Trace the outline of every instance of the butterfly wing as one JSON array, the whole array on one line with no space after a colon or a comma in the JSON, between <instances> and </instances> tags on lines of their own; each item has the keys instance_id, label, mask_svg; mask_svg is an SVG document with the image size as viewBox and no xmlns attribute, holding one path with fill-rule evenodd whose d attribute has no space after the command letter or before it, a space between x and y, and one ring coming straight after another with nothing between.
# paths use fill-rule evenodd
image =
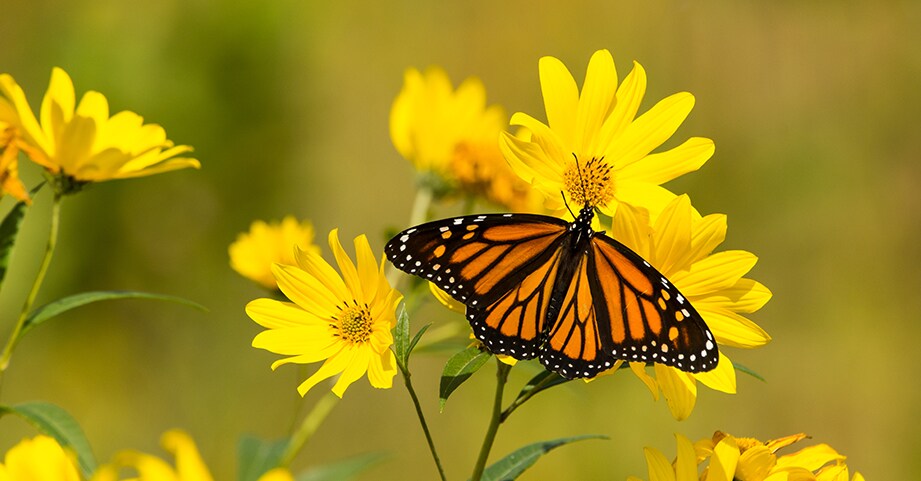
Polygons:
<instances>
[{"instance_id":1,"label":"butterfly wing","mask_svg":"<svg viewBox=\"0 0 921 481\"><path fill-rule=\"evenodd\" d=\"M630 361L662 363L689 372L709 371L717 366L718 352L712 333L700 315L682 294L660 273L641 257L625 246L599 232L592 237L593 266L596 274L594 279L589 278L597 325L602 341L602 350L613 357Z\"/></svg>"},{"instance_id":2,"label":"butterfly wing","mask_svg":"<svg viewBox=\"0 0 921 481\"><path fill-rule=\"evenodd\" d=\"M397 234L385 247L385 253L397 268L431 281L467 307L467 316L476 336L494 353L511 355L519 359L536 357L547 316L552 286L560 263L560 245L568 233L569 223L553 217L525 214L493 214L461 217L423 224Z\"/></svg>"}]
</instances>

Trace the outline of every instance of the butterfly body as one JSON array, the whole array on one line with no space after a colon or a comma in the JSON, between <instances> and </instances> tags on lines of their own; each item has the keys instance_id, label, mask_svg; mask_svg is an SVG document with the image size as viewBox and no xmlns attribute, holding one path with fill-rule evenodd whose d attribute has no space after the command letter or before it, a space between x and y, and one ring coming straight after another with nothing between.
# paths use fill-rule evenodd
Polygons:
<instances>
[{"instance_id":1,"label":"butterfly body","mask_svg":"<svg viewBox=\"0 0 921 481\"><path fill-rule=\"evenodd\" d=\"M398 233L385 247L385 253L397 268L430 281L467 306L466 315L476 337L492 352L523 360L537 357L546 368L567 377L592 377L610 368L617 359L640 362L658 362L691 372L707 371L715 367L719 357L712 333L685 297L661 274L637 254L611 238L590 228L594 210L586 206L572 223L553 217L529 214L498 214L467 216L426 223Z\"/></svg>"}]
</instances>

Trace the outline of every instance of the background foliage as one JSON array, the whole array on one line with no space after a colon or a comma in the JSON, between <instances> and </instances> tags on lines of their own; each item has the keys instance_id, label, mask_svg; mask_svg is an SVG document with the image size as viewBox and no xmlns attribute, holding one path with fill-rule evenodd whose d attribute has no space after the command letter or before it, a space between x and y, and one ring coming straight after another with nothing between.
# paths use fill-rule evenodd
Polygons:
<instances>
[{"instance_id":1,"label":"background foliage","mask_svg":"<svg viewBox=\"0 0 921 481\"><path fill-rule=\"evenodd\" d=\"M443 65L456 83L471 74L483 78L490 99L511 111L542 112L536 59L552 54L579 71L598 48L609 48L624 76L634 58L644 65L650 78L647 100L688 89L698 104L675 138L702 135L715 139L717 153L702 170L669 185L675 193L689 192L700 211L729 213L730 233L723 248L746 248L762 258L752 275L774 290L775 297L755 318L776 340L766 348L732 355L767 378L767 384L742 375L736 397L704 390L689 421L674 422L662 401L653 405L645 388L629 374L550 391L523 408L497 440L494 457L533 441L591 433L610 434L612 441L590 441L549 455L525 480L567 472L572 479L620 479L629 474L645 474L642 445L671 449L674 430L696 439L721 430L768 439L803 430L850 456L850 464L871 479L906 479L921 469L914 418L921 398L916 375L921 251L921 148L918 80L921 75L921 4L909 1L870 2L584 1L537 5L531 2L261 2L93 0L67 2L2 0L0 70L13 74L37 106L55 64L69 71L79 91L100 90L115 110L130 109L165 127L172 140L194 146L204 169L98 185L65 203L60 248L38 303L83 290L129 289L178 295L210 307L209 314L170 304L121 301L89 306L39 328L24 339L3 384L4 403L44 399L63 406L81 422L100 460L126 446L156 453L159 434L178 426L193 434L217 479L233 479L236 442L242 432L270 438L285 436L298 405L296 366L268 372L273 355L248 347L259 328L242 312L245 302L263 293L229 269L226 246L255 219L279 219L287 213L314 220L321 243L329 229L341 226L343 239L367 232L375 249L383 248L385 227L405 227L412 198L412 168L390 146L387 113L408 66ZM324 463L367 451L390 450L392 458L367 476L378 480L427 479L434 473L404 390L375 391L362 382L351 389L301 458L303 464ZM436 415L438 379L445 357L415 356L414 377L450 476L467 472L484 431L493 378L482 372L456 392L444 414ZM0 302L2 321L10 324L28 285L13 281L34 275L46 230L47 192L26 219L18 248ZM31 431L19 419L0 419L0 447L6 449ZM532 373L515 369L511 383L523 383ZM27 186L38 182L37 169L25 169Z\"/></svg>"}]
</instances>

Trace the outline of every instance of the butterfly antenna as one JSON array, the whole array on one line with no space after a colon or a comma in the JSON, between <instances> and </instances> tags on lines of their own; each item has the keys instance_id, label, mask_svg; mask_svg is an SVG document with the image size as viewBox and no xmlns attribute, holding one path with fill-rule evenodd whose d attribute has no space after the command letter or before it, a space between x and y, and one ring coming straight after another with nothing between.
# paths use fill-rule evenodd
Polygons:
<instances>
[{"instance_id":1,"label":"butterfly antenna","mask_svg":"<svg viewBox=\"0 0 921 481\"><path fill-rule=\"evenodd\" d=\"M567 209L573 217L573 219L577 218L568 204L564 191L561 190L561 194L564 204L565 205Z\"/></svg>"},{"instance_id":2,"label":"butterfly antenna","mask_svg":"<svg viewBox=\"0 0 921 481\"><path fill-rule=\"evenodd\" d=\"M582 176L581 168L579 164L579 160L577 155L574 152L573 154L572 154L574 158L581 185L583 190L582 195L583 193L583 198L587 197L587 188L583 174ZM586 204L588 203L586 198Z\"/></svg>"}]
</instances>

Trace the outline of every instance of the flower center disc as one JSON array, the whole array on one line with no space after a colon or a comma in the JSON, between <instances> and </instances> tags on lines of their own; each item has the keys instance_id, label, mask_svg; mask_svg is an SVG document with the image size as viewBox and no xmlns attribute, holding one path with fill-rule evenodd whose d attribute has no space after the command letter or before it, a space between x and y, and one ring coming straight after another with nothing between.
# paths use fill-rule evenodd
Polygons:
<instances>
[{"instance_id":1,"label":"flower center disc","mask_svg":"<svg viewBox=\"0 0 921 481\"><path fill-rule=\"evenodd\" d=\"M574 202L580 206L588 205L593 207L608 204L614 197L614 182L611 173L611 166L601 159L592 158L588 161L581 163L576 159L566 167L563 175L564 187Z\"/></svg>"},{"instance_id":2,"label":"flower center disc","mask_svg":"<svg viewBox=\"0 0 921 481\"><path fill-rule=\"evenodd\" d=\"M365 342L369 340L372 330L372 319L370 311L366 307L358 306L351 306L342 311L339 318L339 334L342 339L346 341L357 343Z\"/></svg>"}]
</instances>

